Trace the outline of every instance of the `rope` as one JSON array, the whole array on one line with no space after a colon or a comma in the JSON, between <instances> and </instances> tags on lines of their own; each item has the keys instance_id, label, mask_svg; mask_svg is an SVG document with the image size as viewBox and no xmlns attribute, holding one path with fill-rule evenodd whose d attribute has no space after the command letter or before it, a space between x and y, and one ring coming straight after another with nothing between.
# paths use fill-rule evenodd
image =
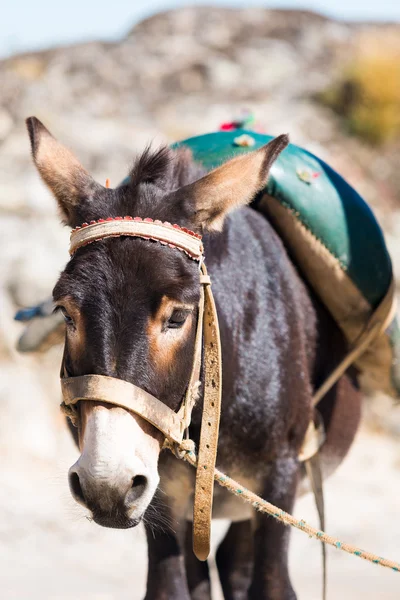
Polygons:
<instances>
[{"instance_id":1,"label":"rope","mask_svg":"<svg viewBox=\"0 0 400 600\"><path fill-rule=\"evenodd\" d=\"M63 401L60 405L60 409L63 414L70 419L74 427L78 427L78 414L76 405L66 405Z\"/></svg>"},{"instance_id":2,"label":"rope","mask_svg":"<svg viewBox=\"0 0 400 600\"><path fill-rule=\"evenodd\" d=\"M215 468L214 473L214 479L223 487L244 501L252 505L252 507L262 513L268 514L283 523L287 526L291 526L302 531L312 538L370 562L390 569L396 572L400 572L400 563L381 557L344 542L326 533L311 526L302 519L298 519L258 496L234 480ZM180 446L181 453L181 457L194 467L197 468L197 459L194 442L190 440L184 440ZM167 444L168 448L173 451L171 444Z\"/></svg>"}]
</instances>

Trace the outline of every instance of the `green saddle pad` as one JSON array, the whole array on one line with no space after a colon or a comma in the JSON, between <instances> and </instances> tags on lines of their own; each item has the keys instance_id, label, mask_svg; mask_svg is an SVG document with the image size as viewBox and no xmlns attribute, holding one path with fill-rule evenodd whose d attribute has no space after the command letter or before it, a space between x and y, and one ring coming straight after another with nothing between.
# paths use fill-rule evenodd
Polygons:
<instances>
[{"instance_id":1,"label":"green saddle pad","mask_svg":"<svg viewBox=\"0 0 400 600\"><path fill-rule=\"evenodd\" d=\"M393 278L391 261L381 229L368 205L354 189L336 172L323 161L300 147L290 144L280 155L272 167L268 182L263 192L253 201L253 207L267 216L273 223L298 266L340 326L350 343L356 340L373 312L387 294ZM397 323L394 319L387 331L376 340L356 363L361 373L361 381L366 389L382 390L396 397L400 394L400 376L395 356L400 355L400 337ZM174 144L173 148L181 146L190 147L195 160L199 162L208 170L218 166L230 158L258 148L270 141L272 136L241 130L218 132L190 138ZM236 146L234 140L244 134L251 136L256 143L251 147Z\"/></svg>"}]
</instances>

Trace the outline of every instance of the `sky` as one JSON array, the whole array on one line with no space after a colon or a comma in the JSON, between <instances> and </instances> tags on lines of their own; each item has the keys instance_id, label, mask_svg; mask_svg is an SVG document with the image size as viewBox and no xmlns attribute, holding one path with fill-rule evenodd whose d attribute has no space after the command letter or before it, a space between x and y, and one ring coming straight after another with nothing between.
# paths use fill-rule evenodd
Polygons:
<instances>
[{"instance_id":1,"label":"sky","mask_svg":"<svg viewBox=\"0 0 400 600\"><path fill-rule=\"evenodd\" d=\"M158 11L179 6L201 4L227 6L262 6L270 8L285 8L310 9L339 19L369 21L400 21L400 0L249 0L209 0L205 2L198 0L107 0L30 0L4 0L1 9L0 57L5 57L14 53L46 48L52 46L97 39L106 40L114 40L124 35L137 21Z\"/></svg>"}]
</instances>

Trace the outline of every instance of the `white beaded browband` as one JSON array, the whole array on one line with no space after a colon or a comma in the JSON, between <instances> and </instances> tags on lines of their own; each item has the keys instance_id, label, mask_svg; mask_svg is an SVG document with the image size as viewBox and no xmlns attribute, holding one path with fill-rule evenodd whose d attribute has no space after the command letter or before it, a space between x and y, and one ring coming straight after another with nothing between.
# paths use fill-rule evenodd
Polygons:
<instances>
[{"instance_id":1,"label":"white beaded browband","mask_svg":"<svg viewBox=\"0 0 400 600\"><path fill-rule=\"evenodd\" d=\"M139 237L143 239L152 240L173 248L176 248L185 253L193 260L201 261L204 249L201 235L181 226L147 218L143 219L139 217L124 216L97 220L89 223L84 223L72 230L71 235L69 252L71 256L81 247L99 240L112 237L126 236Z\"/></svg>"}]
</instances>

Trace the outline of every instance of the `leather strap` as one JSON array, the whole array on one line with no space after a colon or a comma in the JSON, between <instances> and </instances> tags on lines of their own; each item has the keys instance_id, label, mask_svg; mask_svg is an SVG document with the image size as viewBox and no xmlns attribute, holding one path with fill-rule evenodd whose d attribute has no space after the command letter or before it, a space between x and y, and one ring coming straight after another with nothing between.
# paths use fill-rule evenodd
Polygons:
<instances>
[{"instance_id":1,"label":"leather strap","mask_svg":"<svg viewBox=\"0 0 400 600\"><path fill-rule=\"evenodd\" d=\"M392 280L387 293L370 318L366 326L360 335L352 344L349 352L315 393L312 401L314 408L345 372L367 349L370 345L381 333L385 331L392 321L395 315L396 307L394 280ZM323 486L323 478L321 468L319 451L325 439L322 421L319 416L319 423L315 426L314 419L310 421L299 455L299 460L304 462L305 469L310 481L319 518L321 531L325 531L325 516ZM326 600L327 580L326 547L322 541L323 583L322 594L323 600Z\"/></svg>"},{"instance_id":2,"label":"leather strap","mask_svg":"<svg viewBox=\"0 0 400 600\"><path fill-rule=\"evenodd\" d=\"M184 433L190 424L191 414L197 395L201 365L202 343L204 338L204 398L194 499L193 524L193 551L200 560L206 560L209 554L214 483L214 471L216 460L221 406L222 382L221 348L217 312L211 288L211 281L203 262L201 266L200 282L201 287L192 372L184 401L177 414L153 396L142 389L126 381L101 375L85 375L77 377L66 377L64 358L61 367L61 381L64 410L73 420L77 415L72 411L80 400L100 401L122 407L139 415L158 428L175 448L182 443Z\"/></svg>"},{"instance_id":3,"label":"leather strap","mask_svg":"<svg viewBox=\"0 0 400 600\"><path fill-rule=\"evenodd\" d=\"M309 459L305 461L305 468L310 481L319 518L320 530L325 531L325 510L324 505L323 482L319 453L318 452ZM326 600L327 580L326 546L324 542L321 542L322 546L323 579L322 594L323 600Z\"/></svg>"},{"instance_id":4,"label":"leather strap","mask_svg":"<svg viewBox=\"0 0 400 600\"><path fill-rule=\"evenodd\" d=\"M192 411L197 398L200 386L200 375L202 354L203 338L204 306L205 300L204 287L201 280L202 275L200 273L200 296L198 308L198 316L194 350L192 370L185 398L183 403L178 413L184 421L184 427L188 437L188 428L190 424Z\"/></svg>"},{"instance_id":5,"label":"leather strap","mask_svg":"<svg viewBox=\"0 0 400 600\"><path fill-rule=\"evenodd\" d=\"M300 462L305 462L318 452L325 440L325 431L323 421L319 412L315 408L313 419L310 420L298 457Z\"/></svg>"},{"instance_id":6,"label":"leather strap","mask_svg":"<svg viewBox=\"0 0 400 600\"><path fill-rule=\"evenodd\" d=\"M162 402L144 390L128 382L115 378L99 375L84 375L79 377L61 378L63 399L66 406L71 406L82 400L100 401L122 407L139 415L156 427L169 439L179 444L183 440L184 424L180 416Z\"/></svg>"},{"instance_id":7,"label":"leather strap","mask_svg":"<svg viewBox=\"0 0 400 600\"><path fill-rule=\"evenodd\" d=\"M394 280L392 280L387 293L370 318L366 326L360 335L352 344L348 353L315 393L312 400L313 406L317 406L320 401L346 371L367 349L370 345L381 333L385 331L392 321L395 315L396 307ZM325 439L322 421L317 411L319 419L317 425L311 420L304 439L299 455L299 460L304 462L305 469L310 481L319 518L321 531L325 531L325 516L323 486L323 478L321 468L319 451ZM325 543L322 542L323 581L322 598L326 600L327 572Z\"/></svg>"},{"instance_id":8,"label":"leather strap","mask_svg":"<svg viewBox=\"0 0 400 600\"><path fill-rule=\"evenodd\" d=\"M367 324L357 339L351 344L349 352L315 393L313 397L313 405L316 406L319 402L350 366L356 362L359 357L363 354L375 339L389 327L395 316L396 310L395 283L393 279L385 296L371 316Z\"/></svg>"},{"instance_id":9,"label":"leather strap","mask_svg":"<svg viewBox=\"0 0 400 600\"><path fill-rule=\"evenodd\" d=\"M221 405L222 381L221 348L217 312L210 283L204 263L202 269L205 285L204 351L204 359L203 363L205 387L203 398L203 408L195 487L193 519L193 550L198 559L203 561L207 559L210 551L210 540L214 482L214 473L217 451Z\"/></svg>"},{"instance_id":10,"label":"leather strap","mask_svg":"<svg viewBox=\"0 0 400 600\"><path fill-rule=\"evenodd\" d=\"M314 408L335 384L344 374L349 367L357 361L360 356L364 353L377 337L383 333L389 326L395 317L396 309L395 284L393 279L385 296L373 313L365 327L359 336L351 345L348 353L327 378L314 394L312 400ZM311 420L299 453L299 460L302 461L308 460L313 454L317 453L325 439L322 421L320 421L318 427L315 427L313 420Z\"/></svg>"},{"instance_id":11,"label":"leather strap","mask_svg":"<svg viewBox=\"0 0 400 600\"><path fill-rule=\"evenodd\" d=\"M134 218L129 216L124 218L120 217L103 220L89 224L85 223L83 225L76 228L71 232L70 247L69 251L72 256L78 248L105 238L125 236L130 236L153 240L179 249L195 260L201 260L203 252L203 246L200 235L189 230L169 223L164 223L150 219Z\"/></svg>"},{"instance_id":12,"label":"leather strap","mask_svg":"<svg viewBox=\"0 0 400 600\"><path fill-rule=\"evenodd\" d=\"M192 410L197 399L200 382L204 309L204 288L201 284L200 295L192 371L184 400L178 412L174 412L152 395L131 383L115 378L97 375L87 375L79 377L69 377L65 367L65 347L61 365L60 374L63 398L62 409L76 426L78 417L75 405L81 400L98 400L125 408L141 416L163 432L167 439L174 444L176 453L180 454L176 447L181 444L184 434L190 423ZM203 275L200 273L200 284L210 283L208 275L203 282Z\"/></svg>"}]
</instances>

